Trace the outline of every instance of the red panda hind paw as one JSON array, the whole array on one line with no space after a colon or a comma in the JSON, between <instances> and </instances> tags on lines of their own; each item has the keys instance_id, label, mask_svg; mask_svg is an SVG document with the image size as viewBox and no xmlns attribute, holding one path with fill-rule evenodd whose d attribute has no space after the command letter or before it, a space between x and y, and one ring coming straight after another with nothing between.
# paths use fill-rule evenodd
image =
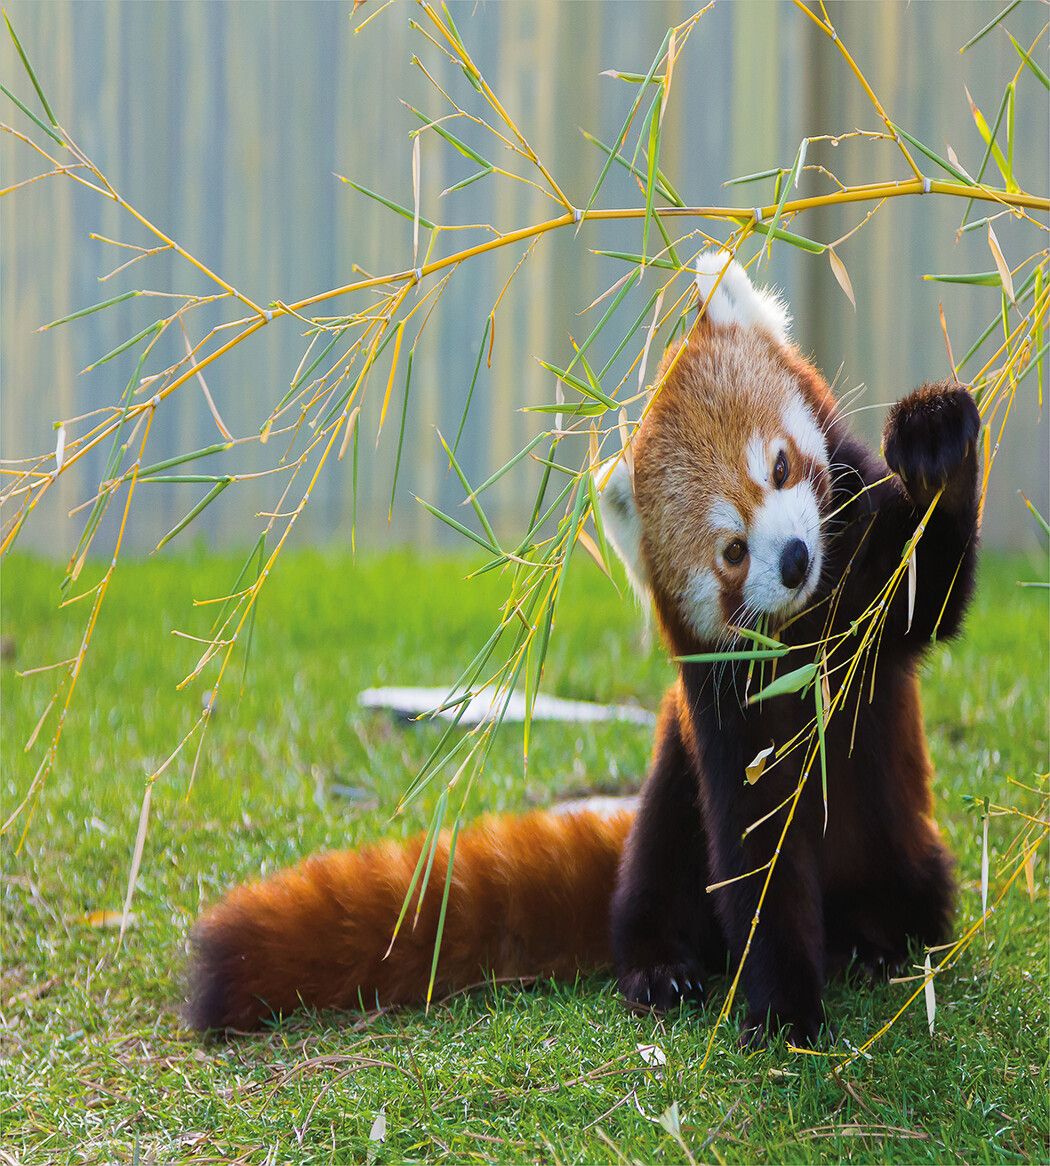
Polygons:
<instances>
[{"instance_id":1,"label":"red panda hind paw","mask_svg":"<svg viewBox=\"0 0 1050 1166\"><path fill-rule=\"evenodd\" d=\"M917 492L924 500L947 482L974 450L981 426L980 416L971 393L963 386L947 384L923 386L895 405L887 421L884 440L885 459L890 469L901 477L913 495Z\"/></svg>"},{"instance_id":2,"label":"red panda hind paw","mask_svg":"<svg viewBox=\"0 0 1050 1166\"><path fill-rule=\"evenodd\" d=\"M697 965L685 961L658 965L622 974L619 978L618 984L627 1004L632 1010L644 1012L666 1012L687 1002L702 1005L705 1000L705 993Z\"/></svg>"}]
</instances>

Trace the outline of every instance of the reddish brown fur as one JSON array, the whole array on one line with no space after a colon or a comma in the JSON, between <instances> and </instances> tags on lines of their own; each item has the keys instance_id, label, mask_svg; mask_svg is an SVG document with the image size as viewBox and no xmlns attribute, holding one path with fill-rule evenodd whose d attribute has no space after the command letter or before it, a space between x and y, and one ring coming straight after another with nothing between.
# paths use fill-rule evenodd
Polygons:
<instances>
[{"instance_id":1,"label":"reddish brown fur","mask_svg":"<svg viewBox=\"0 0 1050 1166\"><path fill-rule=\"evenodd\" d=\"M449 837L441 835L421 911L414 925L415 897L390 954L384 959L424 841L388 842L358 850L316 856L260 882L243 885L203 916L194 932L196 958L189 1019L198 1028L251 1029L272 1014L287 1013L303 1005L315 1008L362 1008L422 1002L426 998L447 866ZM485 817L459 832L434 996L491 978L565 977L610 963L608 916L617 863L632 818L628 812L607 819L589 812L560 815L538 811L519 818Z\"/></svg>"}]
</instances>

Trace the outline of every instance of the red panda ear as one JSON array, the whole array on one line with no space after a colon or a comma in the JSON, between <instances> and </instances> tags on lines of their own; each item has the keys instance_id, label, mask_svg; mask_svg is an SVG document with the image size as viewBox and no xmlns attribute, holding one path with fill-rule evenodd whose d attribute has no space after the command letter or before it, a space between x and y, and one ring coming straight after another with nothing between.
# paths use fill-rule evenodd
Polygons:
<instances>
[{"instance_id":1,"label":"red panda ear","mask_svg":"<svg viewBox=\"0 0 1050 1166\"><path fill-rule=\"evenodd\" d=\"M790 313L776 291L770 288L758 288L753 284L744 268L726 252L707 251L698 255L696 281L701 305L707 304L704 316L708 323L714 325L738 325L742 327L757 326L769 331L780 344L790 345Z\"/></svg>"},{"instance_id":2,"label":"red panda ear","mask_svg":"<svg viewBox=\"0 0 1050 1166\"><path fill-rule=\"evenodd\" d=\"M643 600L648 594L649 581L642 553L642 527L633 488L630 469L625 458L620 458L609 475L607 462L598 471L596 481L602 488L599 502L602 521L608 538L625 567L632 587Z\"/></svg>"}]
</instances>

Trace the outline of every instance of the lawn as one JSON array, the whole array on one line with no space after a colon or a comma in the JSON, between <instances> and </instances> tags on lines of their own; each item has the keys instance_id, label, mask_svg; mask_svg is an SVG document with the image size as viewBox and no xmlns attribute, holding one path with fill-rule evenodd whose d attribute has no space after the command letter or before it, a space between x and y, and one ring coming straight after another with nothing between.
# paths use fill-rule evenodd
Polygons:
<instances>
[{"instance_id":1,"label":"lawn","mask_svg":"<svg viewBox=\"0 0 1050 1166\"><path fill-rule=\"evenodd\" d=\"M196 717L207 683L175 689L200 647L169 635L173 627L200 634L206 615L189 601L225 591L240 561L206 554L120 565L65 729L57 766L42 793L20 850L17 828L3 840L3 980L0 986L0 1162L657 1161L1038 1161L1048 1157L1046 847L1038 857L1034 903L1021 878L958 965L937 983L936 1032L930 1037L922 1000L838 1084L824 1058L793 1054L783 1044L746 1056L728 1028L703 1076L698 1073L714 1011L652 1019L622 1008L606 975L567 985L477 992L419 1011L363 1018L298 1016L261 1036L203 1045L178 1020L187 931L200 910L233 883L293 862L309 851L413 832L425 824L432 799L391 821L391 808L434 742L434 729L359 710L356 693L379 683L446 685L490 632L502 590L493 574L463 585L467 559L288 552L264 592L245 689L238 699L239 668L221 695L192 789L189 756L158 779L131 927L123 943L91 913L121 908L145 780ZM988 556L964 638L935 652L926 668L925 700L941 821L960 862L960 932L980 914L981 821L968 799L986 797L1033 811L1040 800L1006 780L1041 786L1047 763L1047 593L1014 586L1045 571L1043 564ZM574 562L549 656L545 690L559 696L655 704L671 673L658 648L644 648L637 611L581 556ZM8 813L27 788L41 751L21 751L50 695L49 673L17 679L14 672L69 657L79 642L84 605L57 612L59 568L18 555L3 566L1 632L16 639L17 660L3 663L2 803ZM538 726L524 774L519 734L507 730L473 796L474 809L514 810L589 791L634 790L645 773L650 731L641 726ZM843 1049L860 1043L902 1004L913 985L868 986L857 981L832 985L826 1000ZM989 834L992 889L1012 867L1003 861L1016 820L993 817ZM638 1046L658 1044L667 1063L647 1065ZM658 1119L677 1104L681 1142ZM384 1114L385 1141L368 1137ZM725 983L709 985L717 1009Z\"/></svg>"}]
</instances>

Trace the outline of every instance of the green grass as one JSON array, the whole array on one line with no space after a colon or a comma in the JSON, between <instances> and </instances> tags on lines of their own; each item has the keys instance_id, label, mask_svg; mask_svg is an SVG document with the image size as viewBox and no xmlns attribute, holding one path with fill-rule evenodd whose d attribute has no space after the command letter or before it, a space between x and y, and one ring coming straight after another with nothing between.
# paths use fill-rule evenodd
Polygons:
<instances>
[{"instance_id":1,"label":"green grass","mask_svg":"<svg viewBox=\"0 0 1050 1166\"><path fill-rule=\"evenodd\" d=\"M237 671L222 695L193 789L187 790L190 758L178 760L159 780L135 903L136 922L119 949L115 931L86 925L85 913L121 907L146 775L164 758L198 712L206 681L174 691L200 647L168 635L172 626L201 634L208 614L189 600L221 593L236 575L236 560L205 555L121 565L114 581L51 775L20 851L15 830L3 842L3 982L0 988L0 1142L19 1162L189 1161L682 1161L686 1152L655 1119L677 1102L685 1145L698 1161L1033 1161L1047 1158L1047 906L1044 847L1033 905L1021 880L956 968L939 982L936 1033L930 1038L921 999L873 1051L845 1074L848 1090L829 1078L825 1059L792 1054L782 1045L752 1056L739 1053L729 1029L704 1075L697 1074L713 1014L684 1013L659 1020L628 1014L603 975L569 986L474 993L431 1009L367 1020L299 1016L265 1036L202 1046L177 1019L186 934L198 911L236 881L290 863L312 850L412 832L424 825L432 800L391 822L390 809L434 741L434 730L359 711L356 692L378 683L447 684L489 632L501 594L499 578L461 584L467 561L394 555L351 562L345 554L288 553L264 593L245 692L236 700ZM1039 801L1005 779L1037 784L1047 758L1047 593L1014 587L1044 570L1038 563L988 558L966 636L932 655L924 687L941 822L961 864L960 930L979 914L980 820L964 800L969 794L1033 810ZM580 555L572 570L548 664L546 690L563 696L656 703L670 672L659 651L642 649L637 615ZM3 663L3 801L9 812L28 785L51 721L32 755L21 750L50 692L48 674L17 680L14 672L70 656L79 640L85 607L56 612L58 569L17 555L3 567L2 631L17 640L18 661ZM632 789L644 775L650 736L645 728L538 726L523 775L519 735L508 729L473 797L473 809L514 809L593 789ZM826 999L843 1047L863 1041L904 1002L909 986L832 985ZM1002 873L1014 819L991 820L992 887ZM663 1068L647 1067L636 1046L652 1042L667 1054ZM386 1142L369 1144L369 1130L381 1109L387 1120ZM333 795L336 784L366 790L371 802ZM717 1008L725 984L710 985Z\"/></svg>"}]
</instances>

